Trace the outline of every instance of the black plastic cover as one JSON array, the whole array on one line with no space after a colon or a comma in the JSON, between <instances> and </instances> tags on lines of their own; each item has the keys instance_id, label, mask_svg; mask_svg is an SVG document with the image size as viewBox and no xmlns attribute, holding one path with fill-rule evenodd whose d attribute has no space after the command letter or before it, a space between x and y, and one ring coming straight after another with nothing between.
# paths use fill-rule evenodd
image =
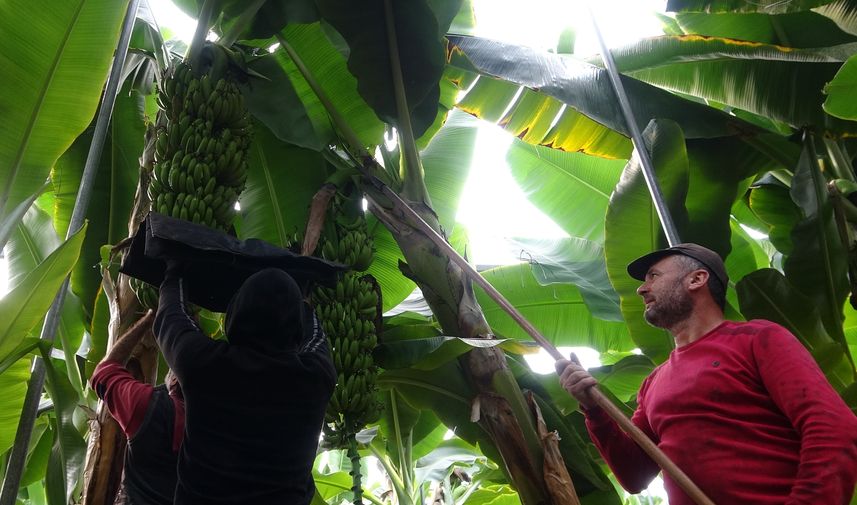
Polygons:
<instances>
[{"instance_id":1,"label":"black plastic cover","mask_svg":"<svg viewBox=\"0 0 857 505\"><path fill-rule=\"evenodd\" d=\"M131 247L120 268L120 272L138 279L158 288L163 280L167 258L183 261L183 276L187 282L189 301L204 308L217 312L225 312L229 302L234 294L249 276L265 268L281 268L294 278L306 295L315 283L333 288L340 273L348 270L347 266L310 256L303 256L258 239L241 240L216 230L187 221L152 212L143 221L132 241Z\"/></svg>"}]
</instances>

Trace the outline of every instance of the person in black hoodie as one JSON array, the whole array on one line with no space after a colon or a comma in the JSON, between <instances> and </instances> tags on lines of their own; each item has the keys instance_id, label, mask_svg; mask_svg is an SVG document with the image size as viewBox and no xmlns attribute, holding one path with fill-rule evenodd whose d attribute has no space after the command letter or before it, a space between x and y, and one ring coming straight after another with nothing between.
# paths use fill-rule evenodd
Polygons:
<instances>
[{"instance_id":1,"label":"person in black hoodie","mask_svg":"<svg viewBox=\"0 0 857 505\"><path fill-rule=\"evenodd\" d=\"M181 265L171 262L160 288L160 301L154 324L155 335L167 362L179 379L185 396L186 418L184 440L179 457L175 505L202 504L306 505L312 500L315 489L311 473L326 407L335 385L336 375L320 325L293 278L280 269L266 269L249 277L234 296L227 310L224 329L228 342L211 340L188 315L185 304L185 281L180 274Z\"/></svg>"}]
</instances>

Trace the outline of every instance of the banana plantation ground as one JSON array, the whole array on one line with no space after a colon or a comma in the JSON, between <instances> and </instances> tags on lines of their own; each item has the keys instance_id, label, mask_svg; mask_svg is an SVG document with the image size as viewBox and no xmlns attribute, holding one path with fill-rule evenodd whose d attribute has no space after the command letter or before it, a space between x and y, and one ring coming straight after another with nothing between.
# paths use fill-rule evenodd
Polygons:
<instances>
[{"instance_id":1,"label":"banana plantation ground","mask_svg":"<svg viewBox=\"0 0 857 505\"><path fill-rule=\"evenodd\" d=\"M455 221L481 123L494 123L511 136L505 165L527 198L567 235L559 240L519 240L526 262L484 270L484 276L556 346L587 346L598 352L602 366L591 370L614 400L630 413L642 378L667 357L674 343L668 334L645 324L635 282L624 272L627 262L666 243L602 58L573 55L566 35L551 52L473 36L476 20L470 0L175 0L199 25L190 45L163 37L146 3L129 0L1 0L0 10L0 242L9 270L9 291L0 301L0 466L4 476L0 505L112 504L125 439L88 385L88 378L115 339L157 301L154 290L117 272L132 236L149 210L344 263L352 269L335 288L312 292L340 374L314 469L317 504L359 500L376 504L572 504L548 484L544 470L568 473L582 504L654 503L622 493L590 442L575 400L559 389L555 375L534 374L523 357L536 350L526 333L453 262L406 211L406 204L462 254L468 250L468 232ZM661 35L611 50L681 239L701 243L725 256L730 279L727 318L766 318L786 326L808 348L845 402L856 410L857 282L857 0L794 1L668 0ZM136 351L133 365L143 379L157 382L166 371L150 336ZM385 315L418 287L432 312ZM213 338L222 338L222 314L202 309L199 322ZM539 428L560 438L553 448Z\"/></svg>"}]
</instances>

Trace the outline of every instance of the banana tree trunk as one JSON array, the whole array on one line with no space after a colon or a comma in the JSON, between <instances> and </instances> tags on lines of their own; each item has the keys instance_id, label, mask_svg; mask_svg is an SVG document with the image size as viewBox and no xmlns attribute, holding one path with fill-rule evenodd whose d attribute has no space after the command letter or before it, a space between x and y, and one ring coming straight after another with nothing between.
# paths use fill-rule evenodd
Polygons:
<instances>
[{"instance_id":1,"label":"banana tree trunk","mask_svg":"<svg viewBox=\"0 0 857 505\"><path fill-rule=\"evenodd\" d=\"M474 349L461 358L463 367L477 392L473 407L474 418L492 438L502 457L507 472L524 505L552 504L542 473L543 455L532 420L526 409L526 402L506 362L505 355L494 347L489 349ZM445 333L468 338L494 338L475 297L471 283L461 269L438 250L426 235L402 219L394 204L367 184L363 189L370 195L375 203L371 209L392 233L408 262L402 271L418 284ZM433 229L441 230L435 212L422 202L410 204Z\"/></svg>"},{"instance_id":2,"label":"banana tree trunk","mask_svg":"<svg viewBox=\"0 0 857 505\"><path fill-rule=\"evenodd\" d=\"M83 505L112 505L121 482L126 444L126 437L103 403L99 401L96 418L90 422L90 435L84 472ZM110 301L111 317L110 327L112 335L119 336L134 324L143 312L136 296L129 284L126 276L120 275L116 284L110 279L105 280L105 291ZM129 222L129 237L134 236L137 229L150 208L150 202L146 192L152 171L154 156L155 129L151 126L146 134L146 146L140 159L141 163L140 176L134 205ZM148 335L138 345L127 366L137 379L152 384L156 381L159 350L150 330Z\"/></svg>"}]
</instances>

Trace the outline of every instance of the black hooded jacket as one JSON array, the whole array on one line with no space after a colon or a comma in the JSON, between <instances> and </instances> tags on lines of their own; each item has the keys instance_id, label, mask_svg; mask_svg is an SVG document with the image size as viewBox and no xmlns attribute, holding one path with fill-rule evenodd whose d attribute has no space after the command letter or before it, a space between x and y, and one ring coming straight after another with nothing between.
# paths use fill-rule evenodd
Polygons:
<instances>
[{"instance_id":1,"label":"black hooded jacket","mask_svg":"<svg viewBox=\"0 0 857 505\"><path fill-rule=\"evenodd\" d=\"M225 332L230 343L212 340L201 331L185 310L183 279L170 270L160 288L160 300L153 330L167 362L179 378L185 398L186 420L184 440L179 456L176 504L287 504L302 505L310 503L315 489L311 474L326 406L334 388L336 375L320 325L291 277L280 269L267 269L250 277L235 295L227 311Z\"/></svg>"}]
</instances>

